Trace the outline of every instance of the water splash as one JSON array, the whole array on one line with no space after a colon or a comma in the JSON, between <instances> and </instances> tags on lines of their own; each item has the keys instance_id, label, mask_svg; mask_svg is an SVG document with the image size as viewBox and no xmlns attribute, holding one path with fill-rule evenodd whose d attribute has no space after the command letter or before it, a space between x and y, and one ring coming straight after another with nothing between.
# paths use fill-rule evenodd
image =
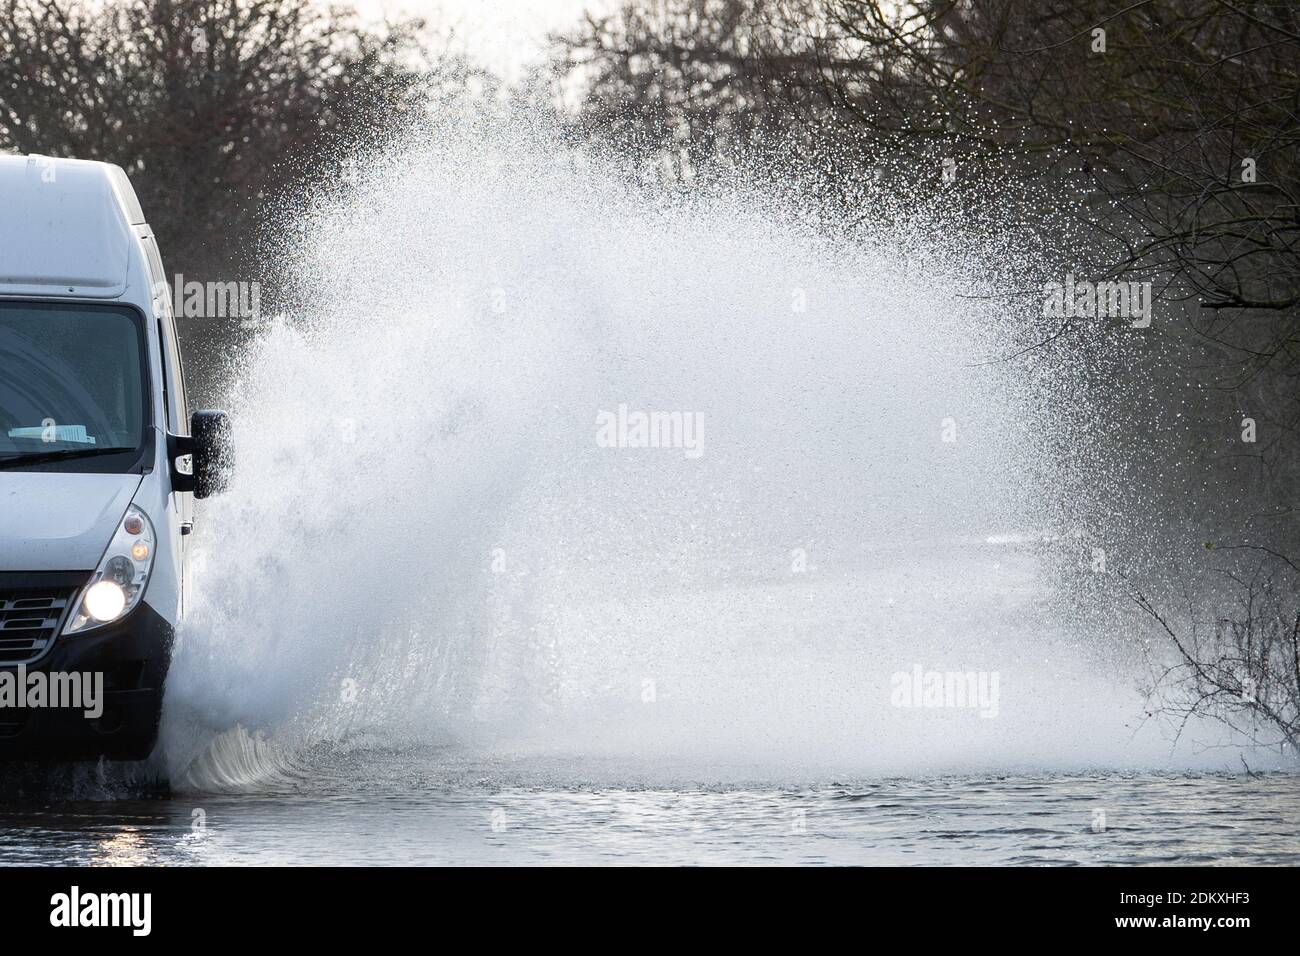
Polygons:
<instances>
[{"instance_id":1,"label":"water splash","mask_svg":"<svg viewBox=\"0 0 1300 956\"><path fill-rule=\"evenodd\" d=\"M839 213L797 190L717 180L678 190L631 181L618 163L525 124L449 122L359 160L357 180L322 192L288 218L278 265L292 289L291 320L268 329L236 372L232 396L238 469L228 494L202 509L192 605L169 685L164 752L171 779L186 787L243 789L299 772L299 757L318 745L405 746L452 744L489 751L611 756L716 770L734 763L778 779L792 767L865 774L976 767L1162 764L1168 742L1136 732L1143 717L1137 695L1061 622L1032 540L1054 508L1039 439L1052 424L1040 390L981 360L1024 333L1023 318L1003 300L970 296L994 283L1031 282L1035 265L993 242L960 238L936 208L906 210L899 195L864 194L881 218L846 227ZM891 676L914 668L1000 673L1000 714L893 707ZM597 416L620 410L696 416L700 455L685 448L601 447Z\"/></svg>"}]
</instances>

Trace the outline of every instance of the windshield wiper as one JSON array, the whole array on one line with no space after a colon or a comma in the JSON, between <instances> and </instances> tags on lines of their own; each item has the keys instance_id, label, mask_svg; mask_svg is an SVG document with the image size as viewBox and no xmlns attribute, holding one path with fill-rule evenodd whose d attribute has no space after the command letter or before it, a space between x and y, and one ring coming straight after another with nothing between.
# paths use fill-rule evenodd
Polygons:
<instances>
[{"instance_id":1,"label":"windshield wiper","mask_svg":"<svg viewBox=\"0 0 1300 956\"><path fill-rule=\"evenodd\" d=\"M31 453L8 456L0 456L0 469L17 464L19 465L93 457L104 455L137 451L132 447L97 447L80 449L65 449L47 452Z\"/></svg>"}]
</instances>

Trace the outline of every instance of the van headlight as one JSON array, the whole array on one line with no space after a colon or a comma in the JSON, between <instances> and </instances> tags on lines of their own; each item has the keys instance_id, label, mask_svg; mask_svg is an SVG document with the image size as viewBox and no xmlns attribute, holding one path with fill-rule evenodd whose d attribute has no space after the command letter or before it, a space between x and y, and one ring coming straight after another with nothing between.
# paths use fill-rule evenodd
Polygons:
<instances>
[{"instance_id":1,"label":"van headlight","mask_svg":"<svg viewBox=\"0 0 1300 956\"><path fill-rule=\"evenodd\" d=\"M155 536L151 522L140 509L132 505L127 510L95 573L79 595L74 611L64 629L65 634L84 632L124 617L141 601L152 567L155 548Z\"/></svg>"}]
</instances>

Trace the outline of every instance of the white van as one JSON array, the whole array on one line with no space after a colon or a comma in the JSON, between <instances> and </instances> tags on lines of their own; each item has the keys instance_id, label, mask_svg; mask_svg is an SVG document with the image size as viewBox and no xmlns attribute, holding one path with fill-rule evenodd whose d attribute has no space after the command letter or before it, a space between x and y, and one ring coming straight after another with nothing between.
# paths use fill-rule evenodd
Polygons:
<instances>
[{"instance_id":1,"label":"white van","mask_svg":"<svg viewBox=\"0 0 1300 956\"><path fill-rule=\"evenodd\" d=\"M174 632L184 610L186 544L194 527L193 500L220 491L228 469L224 412L188 412L175 324L159 250L125 172L112 164L31 156L0 156L0 759L146 758L155 742Z\"/></svg>"}]
</instances>

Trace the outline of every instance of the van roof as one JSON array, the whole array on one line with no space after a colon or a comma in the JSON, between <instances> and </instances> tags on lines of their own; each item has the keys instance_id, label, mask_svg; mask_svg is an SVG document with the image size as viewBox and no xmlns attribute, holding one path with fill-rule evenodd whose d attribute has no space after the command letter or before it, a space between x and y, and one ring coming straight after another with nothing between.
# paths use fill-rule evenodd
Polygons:
<instances>
[{"instance_id":1,"label":"van roof","mask_svg":"<svg viewBox=\"0 0 1300 956\"><path fill-rule=\"evenodd\" d=\"M133 227L146 224L133 188L120 166L99 162L37 156L0 155L0 206L6 213L0 217L0 296L25 295L113 298L124 293L134 239Z\"/></svg>"}]
</instances>

